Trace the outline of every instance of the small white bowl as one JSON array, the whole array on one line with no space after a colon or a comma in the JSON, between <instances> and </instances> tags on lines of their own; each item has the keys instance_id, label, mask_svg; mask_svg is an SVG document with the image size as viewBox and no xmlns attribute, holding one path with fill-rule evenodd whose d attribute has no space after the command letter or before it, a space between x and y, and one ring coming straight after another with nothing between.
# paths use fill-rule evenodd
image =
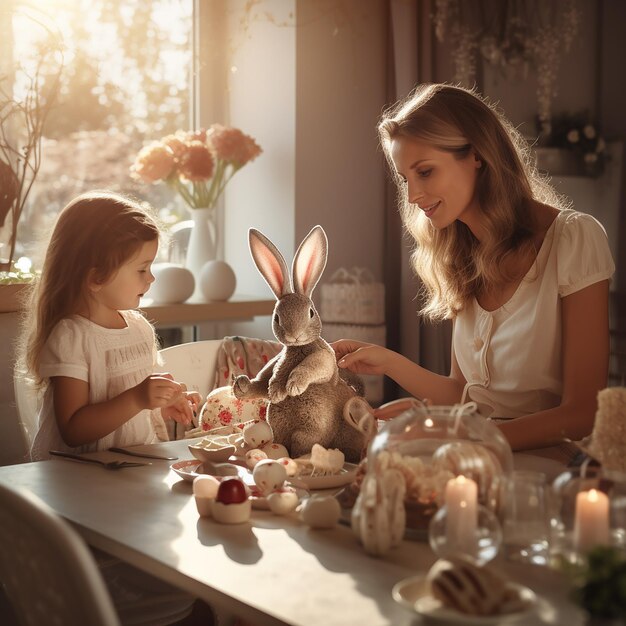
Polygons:
<instances>
[{"instance_id":1,"label":"small white bowl","mask_svg":"<svg viewBox=\"0 0 626 626\"><path fill-rule=\"evenodd\" d=\"M230 445L215 447L207 447L199 445L189 445L188 448L195 458L204 463L222 463L227 462L230 456L234 454L236 450L235 446Z\"/></svg>"}]
</instances>

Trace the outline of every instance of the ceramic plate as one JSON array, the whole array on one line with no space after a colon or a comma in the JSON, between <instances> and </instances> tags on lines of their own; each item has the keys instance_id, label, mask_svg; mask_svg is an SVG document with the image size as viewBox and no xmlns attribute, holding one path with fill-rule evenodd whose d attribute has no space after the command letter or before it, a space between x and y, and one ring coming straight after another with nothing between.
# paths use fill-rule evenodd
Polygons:
<instances>
[{"instance_id":1,"label":"ceramic plate","mask_svg":"<svg viewBox=\"0 0 626 626\"><path fill-rule=\"evenodd\" d=\"M418 614L429 621L450 624L484 625L510 624L528 616L534 609L537 602L537 597L531 589L517 584L511 583L520 593L527 603L527 609L519 612L487 616L472 616L444 607L441 602L433 597L430 593L424 575L418 575L400 581L392 588L392 595L395 601L410 611Z\"/></svg>"},{"instance_id":2,"label":"ceramic plate","mask_svg":"<svg viewBox=\"0 0 626 626\"><path fill-rule=\"evenodd\" d=\"M294 478L294 482L310 490L327 489L341 487L353 482L356 476L357 469L357 465L349 463L345 463L341 471L336 474L321 476L298 476Z\"/></svg>"},{"instance_id":3,"label":"ceramic plate","mask_svg":"<svg viewBox=\"0 0 626 626\"><path fill-rule=\"evenodd\" d=\"M170 469L186 481L191 482L199 475L208 475L208 473L203 471L203 464L196 459L186 460L178 461L170 465ZM239 466L233 465L237 471L237 475L246 485L250 486L254 485L251 473L245 468ZM224 477L216 476L219 479Z\"/></svg>"}]
</instances>

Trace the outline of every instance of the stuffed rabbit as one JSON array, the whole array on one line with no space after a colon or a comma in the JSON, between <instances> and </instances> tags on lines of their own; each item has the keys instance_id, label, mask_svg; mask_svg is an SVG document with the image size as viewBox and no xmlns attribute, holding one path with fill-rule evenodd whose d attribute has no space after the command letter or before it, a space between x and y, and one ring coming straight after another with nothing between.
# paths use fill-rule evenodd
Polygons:
<instances>
[{"instance_id":1,"label":"stuffed rabbit","mask_svg":"<svg viewBox=\"0 0 626 626\"><path fill-rule=\"evenodd\" d=\"M316 442L326 448L340 448L348 461L359 461L375 423L371 409L365 400L356 395L364 393L362 384L356 375L346 373L359 381L354 387L340 376L334 351L321 336L322 323L310 297L325 267L327 258L327 238L321 226L315 226L303 240L296 253L292 267L293 285L284 258L271 241L256 229L249 230L249 245L254 262L277 298L273 316L273 332L284 347L252 380L245 375L237 376L233 384L234 395L239 399L269 398L267 418L273 430L274 441L287 447L292 457L308 454Z\"/></svg>"}]
</instances>

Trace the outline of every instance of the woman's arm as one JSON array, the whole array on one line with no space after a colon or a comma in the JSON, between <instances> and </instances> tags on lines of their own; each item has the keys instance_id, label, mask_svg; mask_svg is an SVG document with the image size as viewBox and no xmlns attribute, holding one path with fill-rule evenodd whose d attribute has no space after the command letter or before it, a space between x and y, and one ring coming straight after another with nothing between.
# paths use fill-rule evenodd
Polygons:
<instances>
[{"instance_id":1,"label":"woman's arm","mask_svg":"<svg viewBox=\"0 0 626 626\"><path fill-rule=\"evenodd\" d=\"M125 391L114 398L101 403L89 404L89 387L87 382L73 378L60 376L52 378L55 415L60 433L65 443L70 447L74 447L94 442L114 431L142 410L165 407L177 402L183 391L183 387L166 375L152 374L138 385ZM188 419L191 419L191 410L187 402Z\"/></svg>"},{"instance_id":2,"label":"woman's arm","mask_svg":"<svg viewBox=\"0 0 626 626\"><path fill-rule=\"evenodd\" d=\"M498 424L514 450L543 447L559 443L564 439L578 440L590 434L592 430L597 406L597 393L607 386L609 353L608 286L606 280L589 286L562 299L562 341L563 391L561 403L558 407Z\"/></svg>"},{"instance_id":3,"label":"woman's arm","mask_svg":"<svg viewBox=\"0 0 626 626\"><path fill-rule=\"evenodd\" d=\"M460 401L464 386L464 382L453 353L451 376L438 375L414 363L407 358L389 349L373 344L348 340L340 340L331 344L337 355L339 367L345 368L357 374L382 374L391 378L412 396L422 399L427 398L431 400L433 404L454 404Z\"/></svg>"}]
</instances>

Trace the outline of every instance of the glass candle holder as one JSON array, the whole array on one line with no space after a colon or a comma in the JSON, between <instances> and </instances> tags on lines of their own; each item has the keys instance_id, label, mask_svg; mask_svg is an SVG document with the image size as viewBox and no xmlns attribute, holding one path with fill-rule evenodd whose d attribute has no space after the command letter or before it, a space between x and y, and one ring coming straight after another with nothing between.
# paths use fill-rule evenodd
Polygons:
<instances>
[{"instance_id":1,"label":"glass candle holder","mask_svg":"<svg viewBox=\"0 0 626 626\"><path fill-rule=\"evenodd\" d=\"M502 533L500 524L495 514L483 505L477 505L474 520L468 523L467 519L459 518L452 507L442 506L432 518L429 527L429 543L431 548L439 558L444 558L457 555L465 555L481 565L493 559L498 553L502 540Z\"/></svg>"},{"instance_id":2,"label":"glass candle holder","mask_svg":"<svg viewBox=\"0 0 626 626\"><path fill-rule=\"evenodd\" d=\"M583 464L580 468L569 469L558 476L554 481L552 487L553 501L551 521L551 554L553 559L576 563L584 561L588 552L596 546L611 546L626 552L626 474L604 469L596 465Z\"/></svg>"}]
</instances>

